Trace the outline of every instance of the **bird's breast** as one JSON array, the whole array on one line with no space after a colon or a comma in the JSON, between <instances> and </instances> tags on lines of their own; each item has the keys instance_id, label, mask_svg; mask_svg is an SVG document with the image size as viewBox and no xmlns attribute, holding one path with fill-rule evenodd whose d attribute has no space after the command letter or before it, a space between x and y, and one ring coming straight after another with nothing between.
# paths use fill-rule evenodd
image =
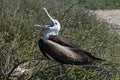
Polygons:
<instances>
[{"instance_id":1,"label":"bird's breast","mask_svg":"<svg viewBox=\"0 0 120 80\"><path fill-rule=\"evenodd\" d=\"M44 40L47 40L48 39L50 35L58 35L58 32L50 30L45 30L44 33Z\"/></svg>"}]
</instances>

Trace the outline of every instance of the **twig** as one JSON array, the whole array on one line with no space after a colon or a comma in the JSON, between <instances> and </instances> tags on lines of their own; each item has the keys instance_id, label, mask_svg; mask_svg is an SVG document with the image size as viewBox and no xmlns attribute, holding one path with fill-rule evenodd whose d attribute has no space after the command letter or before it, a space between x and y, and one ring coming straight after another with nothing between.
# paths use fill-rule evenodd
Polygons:
<instances>
[{"instance_id":1,"label":"twig","mask_svg":"<svg viewBox=\"0 0 120 80\"><path fill-rule=\"evenodd\" d=\"M45 71L48 70L53 67L55 67L60 65L62 64L55 64L57 65L53 65L48 67L41 71Z\"/></svg>"},{"instance_id":2,"label":"twig","mask_svg":"<svg viewBox=\"0 0 120 80\"><path fill-rule=\"evenodd\" d=\"M36 76L39 72L45 72L47 70L48 70L53 67L59 66L61 64L57 64L50 66L41 70L40 69L33 75L32 76L30 79L27 80L30 80ZM41 71L39 71L39 70L40 70Z\"/></svg>"},{"instance_id":3,"label":"twig","mask_svg":"<svg viewBox=\"0 0 120 80\"><path fill-rule=\"evenodd\" d=\"M10 76L13 72L19 65L29 61L38 60L46 60L44 59L38 58L36 59L32 59L24 60L15 65L8 73L5 77L5 80L8 80Z\"/></svg>"},{"instance_id":4,"label":"twig","mask_svg":"<svg viewBox=\"0 0 120 80\"><path fill-rule=\"evenodd\" d=\"M20 7L20 3L19 0L18 0L17 4L17 8L15 9L14 16L15 16Z\"/></svg>"},{"instance_id":5,"label":"twig","mask_svg":"<svg viewBox=\"0 0 120 80\"><path fill-rule=\"evenodd\" d=\"M64 13L60 19L60 22L64 17L67 13L68 13L70 9L74 7L78 2L79 1L77 1L73 3Z\"/></svg>"},{"instance_id":6,"label":"twig","mask_svg":"<svg viewBox=\"0 0 120 80\"><path fill-rule=\"evenodd\" d=\"M36 36L32 36L34 37L29 38L21 43L19 46L20 47L17 47L16 51L17 50L22 47L23 47L25 43L26 43L32 39L36 38Z\"/></svg>"}]
</instances>

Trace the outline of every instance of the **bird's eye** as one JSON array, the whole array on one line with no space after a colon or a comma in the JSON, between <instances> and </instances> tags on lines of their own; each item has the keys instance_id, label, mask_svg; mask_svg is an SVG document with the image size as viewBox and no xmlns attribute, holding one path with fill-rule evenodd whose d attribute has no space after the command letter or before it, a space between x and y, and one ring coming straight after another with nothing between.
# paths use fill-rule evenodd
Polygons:
<instances>
[{"instance_id":1,"label":"bird's eye","mask_svg":"<svg viewBox=\"0 0 120 80\"><path fill-rule=\"evenodd\" d=\"M57 25L57 23L54 24Z\"/></svg>"}]
</instances>

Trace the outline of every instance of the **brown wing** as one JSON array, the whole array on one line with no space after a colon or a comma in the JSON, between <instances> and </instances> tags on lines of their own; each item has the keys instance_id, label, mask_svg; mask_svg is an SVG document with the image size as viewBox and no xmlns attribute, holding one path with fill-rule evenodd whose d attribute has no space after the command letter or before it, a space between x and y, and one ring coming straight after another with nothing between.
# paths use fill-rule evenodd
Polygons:
<instances>
[{"instance_id":1,"label":"brown wing","mask_svg":"<svg viewBox=\"0 0 120 80\"><path fill-rule=\"evenodd\" d=\"M51 35L49 36L49 40L50 40L57 43L62 45L65 46L74 47L74 45L68 40L59 35Z\"/></svg>"},{"instance_id":2,"label":"brown wing","mask_svg":"<svg viewBox=\"0 0 120 80\"><path fill-rule=\"evenodd\" d=\"M91 55L91 53L85 51L81 49L80 49L73 44L68 40L59 35L52 35L49 37L49 41L50 40L64 46L69 47L70 47L72 51L73 51L79 55L84 55L85 57L85 55L92 58L92 59L97 60L103 60L99 58L97 58Z\"/></svg>"},{"instance_id":3,"label":"brown wing","mask_svg":"<svg viewBox=\"0 0 120 80\"><path fill-rule=\"evenodd\" d=\"M88 53L84 53L86 52L79 50L81 49L75 49L72 47L67 47L59 44L50 40L48 40L44 42L47 50L47 54L51 56L52 58L61 63L68 64L81 65L90 64L88 63L93 63L94 62L94 58L93 60L94 57L90 54Z\"/></svg>"},{"instance_id":4,"label":"brown wing","mask_svg":"<svg viewBox=\"0 0 120 80\"><path fill-rule=\"evenodd\" d=\"M71 41L69 41L64 38L60 36L51 36L50 35L49 40L43 41L41 38L42 42L42 46L40 43L39 46L44 56L47 56L45 57L50 58L46 55L49 55L50 56L58 62L65 64L70 64L79 65L83 65L87 64L92 63L97 60L99 61L103 60L98 58L97 58L91 55L90 53L80 49L76 47L72 44L69 42Z\"/></svg>"},{"instance_id":5,"label":"brown wing","mask_svg":"<svg viewBox=\"0 0 120 80\"><path fill-rule=\"evenodd\" d=\"M78 48L72 48L70 49L76 53L81 56L82 55L86 56L87 57L92 58L92 60L97 61L105 61L92 55L91 54L91 53Z\"/></svg>"}]
</instances>

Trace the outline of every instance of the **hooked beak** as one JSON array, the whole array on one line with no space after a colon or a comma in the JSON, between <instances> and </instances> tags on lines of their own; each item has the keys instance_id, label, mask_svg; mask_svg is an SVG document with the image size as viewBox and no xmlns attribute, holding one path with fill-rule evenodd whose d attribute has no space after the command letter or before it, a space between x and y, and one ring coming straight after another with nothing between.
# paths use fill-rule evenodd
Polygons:
<instances>
[{"instance_id":1,"label":"hooked beak","mask_svg":"<svg viewBox=\"0 0 120 80\"><path fill-rule=\"evenodd\" d=\"M43 9L52 22L54 22L54 19L51 17L46 8L43 7L42 9ZM36 25L38 24L34 25L35 27L46 28L48 26Z\"/></svg>"},{"instance_id":2,"label":"hooked beak","mask_svg":"<svg viewBox=\"0 0 120 80\"><path fill-rule=\"evenodd\" d=\"M43 7L42 9L46 12L47 15L53 23L54 19L51 17L46 8Z\"/></svg>"}]
</instances>

